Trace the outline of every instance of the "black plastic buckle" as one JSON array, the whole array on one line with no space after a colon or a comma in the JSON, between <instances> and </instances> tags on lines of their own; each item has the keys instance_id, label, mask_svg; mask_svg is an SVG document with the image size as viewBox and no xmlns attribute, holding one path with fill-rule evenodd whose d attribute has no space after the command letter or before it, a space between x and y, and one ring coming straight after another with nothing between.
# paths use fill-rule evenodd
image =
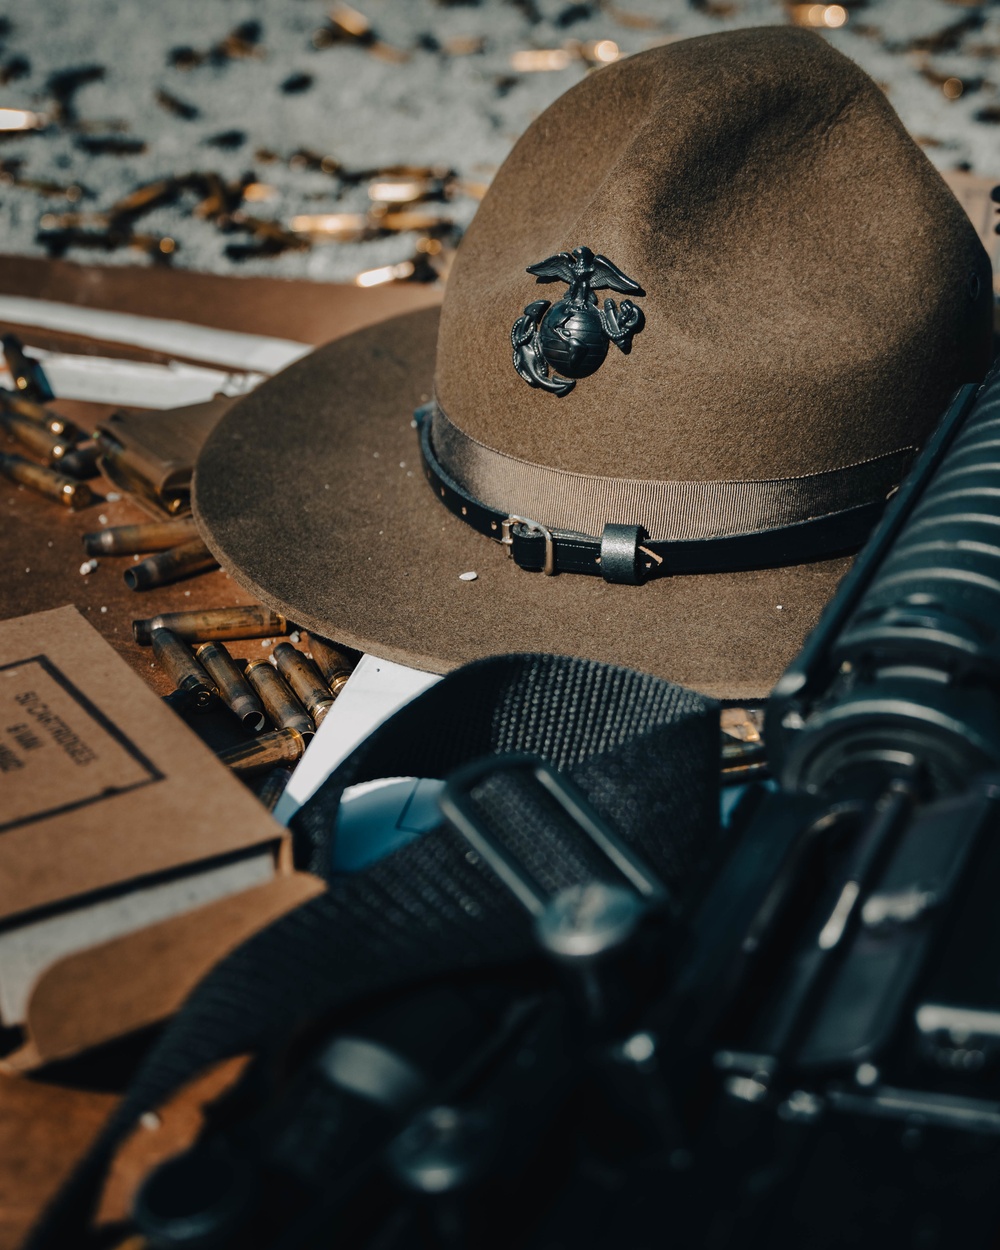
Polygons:
<instances>
[{"instance_id":1,"label":"black plastic buckle","mask_svg":"<svg viewBox=\"0 0 1000 1250\"><path fill-rule=\"evenodd\" d=\"M539 922L546 914L552 901L484 825L471 795L475 785L488 776L503 772L519 771L527 774L554 800L576 828L596 847L647 909L673 909L669 893L664 885L591 807L580 791L546 762L533 755L519 754L497 757L484 757L450 775L438 801L444 817L483 859L523 907Z\"/></svg>"}]
</instances>

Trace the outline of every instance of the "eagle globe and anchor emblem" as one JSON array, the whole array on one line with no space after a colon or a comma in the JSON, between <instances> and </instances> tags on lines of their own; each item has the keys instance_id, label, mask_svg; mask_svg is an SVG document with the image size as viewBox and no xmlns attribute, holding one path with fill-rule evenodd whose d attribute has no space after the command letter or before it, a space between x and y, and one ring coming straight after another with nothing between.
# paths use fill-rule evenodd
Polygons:
<instances>
[{"instance_id":1,"label":"eagle globe and anchor emblem","mask_svg":"<svg viewBox=\"0 0 1000 1250\"><path fill-rule=\"evenodd\" d=\"M511 336L514 368L529 385L563 396L572 390L577 380L593 374L603 363L612 342L626 355L630 351L632 338L644 325L643 311L627 298L617 307L614 300L607 297L601 309L595 292L606 288L630 295L645 295L641 287L604 256L595 254L583 245L526 267L540 282L563 281L570 285L565 297L554 304L544 300L529 303L513 326Z\"/></svg>"}]
</instances>

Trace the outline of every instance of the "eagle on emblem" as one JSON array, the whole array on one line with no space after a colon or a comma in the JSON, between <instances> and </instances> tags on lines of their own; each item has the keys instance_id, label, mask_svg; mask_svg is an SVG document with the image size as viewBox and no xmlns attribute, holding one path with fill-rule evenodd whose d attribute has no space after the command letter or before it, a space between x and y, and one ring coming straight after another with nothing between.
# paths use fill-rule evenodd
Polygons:
<instances>
[{"instance_id":1,"label":"eagle on emblem","mask_svg":"<svg viewBox=\"0 0 1000 1250\"><path fill-rule=\"evenodd\" d=\"M643 311L627 298L618 307L610 297L599 308L596 290L609 289L629 295L645 295L643 288L603 255L595 255L588 247L579 246L527 267L539 282L564 281L570 287L562 299L554 304L541 299L527 305L511 331L514 368L528 384L561 396L571 392L577 380L595 372L605 360L610 342L627 355L631 349L632 337L644 327Z\"/></svg>"}]
</instances>

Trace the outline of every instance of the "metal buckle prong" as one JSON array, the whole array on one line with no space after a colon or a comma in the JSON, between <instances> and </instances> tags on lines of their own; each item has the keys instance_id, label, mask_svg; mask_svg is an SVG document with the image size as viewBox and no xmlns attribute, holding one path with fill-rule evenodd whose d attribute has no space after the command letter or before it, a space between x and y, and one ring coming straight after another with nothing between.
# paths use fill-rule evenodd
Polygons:
<instances>
[{"instance_id":1,"label":"metal buckle prong","mask_svg":"<svg viewBox=\"0 0 1000 1250\"><path fill-rule=\"evenodd\" d=\"M506 546L508 558L513 558L512 545L513 545L512 528L514 524L523 524L530 532L539 533L545 538L545 556L543 566L543 572L547 575L553 575L555 571L554 539L552 533L548 528L533 520L512 514L507 517L501 524L502 537L499 541L502 545Z\"/></svg>"}]
</instances>

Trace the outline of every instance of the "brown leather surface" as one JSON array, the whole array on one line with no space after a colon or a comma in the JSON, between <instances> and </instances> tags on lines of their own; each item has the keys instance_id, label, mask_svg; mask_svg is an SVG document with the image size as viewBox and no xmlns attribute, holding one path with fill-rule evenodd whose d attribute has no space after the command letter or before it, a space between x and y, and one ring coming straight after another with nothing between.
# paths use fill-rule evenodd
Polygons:
<instances>
[{"instance_id":1,"label":"brown leather surface","mask_svg":"<svg viewBox=\"0 0 1000 1250\"><path fill-rule=\"evenodd\" d=\"M44 1202L56 1191L113 1109L118 1099L113 1095L73 1089L28 1079L0 1075L0 1250L16 1250Z\"/></svg>"},{"instance_id":2,"label":"brown leather surface","mask_svg":"<svg viewBox=\"0 0 1000 1250\"><path fill-rule=\"evenodd\" d=\"M138 1187L153 1167L185 1149L194 1142L204 1120L203 1109L222 1094L239 1077L246 1065L246 1057L238 1056L213 1066L183 1087L153 1114L144 1116L117 1152L106 1181L96 1220L98 1224L111 1223L126 1218Z\"/></svg>"},{"instance_id":3,"label":"brown leather surface","mask_svg":"<svg viewBox=\"0 0 1000 1250\"><path fill-rule=\"evenodd\" d=\"M45 1203L54 1195L99 1132L119 1100L116 1095L48 1083L39 1079L0 1075L0 1250L18 1250ZM136 1189L152 1167L184 1149L195 1138L203 1120L202 1109L236 1079L246 1062L239 1056L214 1067L183 1088L153 1115L146 1116L118 1152L109 1174L98 1213L98 1222L114 1222L126 1216Z\"/></svg>"}]
</instances>

